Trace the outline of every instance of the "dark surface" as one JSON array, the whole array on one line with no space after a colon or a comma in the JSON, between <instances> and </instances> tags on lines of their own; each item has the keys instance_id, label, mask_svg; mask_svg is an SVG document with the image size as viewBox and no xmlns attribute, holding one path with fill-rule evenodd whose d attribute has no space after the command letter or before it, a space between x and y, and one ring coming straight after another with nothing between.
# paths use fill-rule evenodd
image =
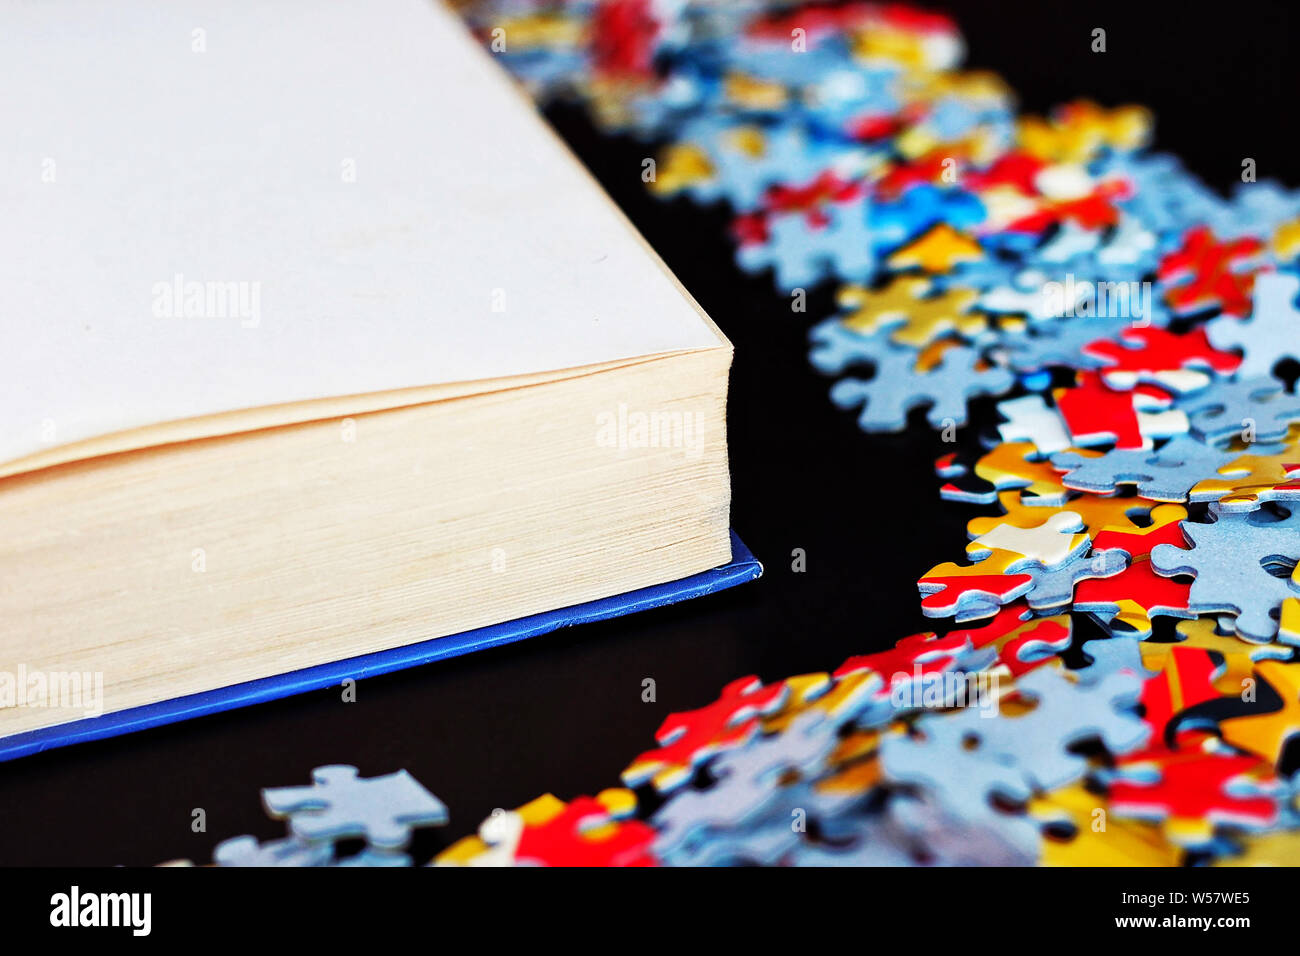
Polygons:
<instances>
[{"instance_id":1,"label":"dark surface","mask_svg":"<svg viewBox=\"0 0 1300 956\"><path fill-rule=\"evenodd\" d=\"M630 758L648 746L664 714L705 704L726 681L750 672L768 679L834 667L850 654L877 649L930 624L918 611L915 581L931 564L960 557L969 507L939 502L931 462L946 447L923 425L902 437L865 436L826 400L828 384L805 363L805 328L830 310L825 288L810 298L807 315L795 315L764 278L744 277L733 268L723 212L649 198L638 176L647 145L599 139L575 109L553 111L557 126L736 345L730 404L734 526L768 570L763 580L720 595L361 683L357 703L342 704L336 692L324 692L0 765L0 864L149 864L180 856L206 862L216 841L245 832L271 838L284 832L259 808L260 787L307 782L311 766L352 762L368 775L406 767L451 807L452 825L417 846L422 854L471 831L493 808L515 806L549 790L564 798L613 786ZM1031 112L1082 95L1106 104L1144 102L1158 113L1157 141L1217 187L1236 181L1243 156L1257 159L1260 176L1300 181L1292 164L1295 30L1286 8L1254 3L1200 13L1184 5L1094 4L1067 9L1046 3L950 6L971 43L970 65L1001 72ZM1091 29L1106 28L1109 52L1089 52ZM806 549L807 573L791 573L791 550ZM207 811L207 833L190 832L193 809ZM641 702L641 681L657 681L658 702ZM978 403L976 420L990 421L991 402Z\"/></svg>"}]
</instances>

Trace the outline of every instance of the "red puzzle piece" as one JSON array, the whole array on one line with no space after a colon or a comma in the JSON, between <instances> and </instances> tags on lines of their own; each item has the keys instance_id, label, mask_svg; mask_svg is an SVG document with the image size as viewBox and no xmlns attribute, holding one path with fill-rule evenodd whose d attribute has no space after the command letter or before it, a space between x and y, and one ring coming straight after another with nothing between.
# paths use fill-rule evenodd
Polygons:
<instances>
[{"instance_id":1,"label":"red puzzle piece","mask_svg":"<svg viewBox=\"0 0 1300 956\"><path fill-rule=\"evenodd\" d=\"M656 835L653 828L640 821L615 821L604 805L592 798L583 796L571 801L560 814L543 824L524 827L515 854L516 863L557 867L656 866L657 861L648 848Z\"/></svg>"},{"instance_id":2,"label":"red puzzle piece","mask_svg":"<svg viewBox=\"0 0 1300 956\"><path fill-rule=\"evenodd\" d=\"M1277 783L1270 773L1263 773L1267 763L1254 756L1242 756L1199 747L1200 735L1187 735L1178 750L1144 751L1121 759L1117 764L1121 774L1129 773L1110 787L1111 810L1118 815L1154 820L1177 818L1214 824L1232 824L1257 827L1270 826L1277 820L1278 802L1268 791ZM1258 793L1240 793L1247 783L1253 784ZM1153 774L1156 780L1144 779Z\"/></svg>"},{"instance_id":3,"label":"red puzzle piece","mask_svg":"<svg viewBox=\"0 0 1300 956\"><path fill-rule=\"evenodd\" d=\"M1262 242L1249 236L1220 243L1207 226L1199 226L1185 233L1183 247L1163 258L1157 272L1158 280L1171 286L1166 290L1166 300L1177 314L1186 314L1217 306L1222 312L1242 317L1250 314L1254 271L1264 247Z\"/></svg>"},{"instance_id":4,"label":"red puzzle piece","mask_svg":"<svg viewBox=\"0 0 1300 956\"><path fill-rule=\"evenodd\" d=\"M1110 387L1116 387L1111 378L1112 373L1129 372L1141 380L1152 381L1159 373L1181 369L1194 369L1228 375L1240 365L1241 357L1217 350L1210 344L1204 328L1196 328L1184 334L1176 334L1164 329L1147 327L1127 329L1117 339L1100 339L1083 346L1083 353L1106 362L1100 373Z\"/></svg>"},{"instance_id":5,"label":"red puzzle piece","mask_svg":"<svg viewBox=\"0 0 1300 956\"><path fill-rule=\"evenodd\" d=\"M1054 394L1058 411L1065 420L1072 439L1077 445L1088 445L1114 441L1117 448L1141 449L1146 445L1140 430L1132 393L1109 389L1094 372L1079 372L1077 387L1057 390Z\"/></svg>"},{"instance_id":6,"label":"red puzzle piece","mask_svg":"<svg viewBox=\"0 0 1300 956\"><path fill-rule=\"evenodd\" d=\"M933 569L939 574L932 573L918 580L918 587L924 596L921 602L922 610L931 616L947 616L957 613L964 595L970 594L983 598L985 604L1003 605L1022 595L1032 587L1033 580L1030 574L1002 573L980 574L962 573L966 568L949 563Z\"/></svg>"},{"instance_id":7,"label":"red puzzle piece","mask_svg":"<svg viewBox=\"0 0 1300 956\"><path fill-rule=\"evenodd\" d=\"M938 638L933 632L923 632L900 639L893 649L865 655L856 655L847 659L832 675L836 679L866 671L878 673L884 680L883 692L888 692L899 682L913 678L918 672L922 676L950 670L971 647L969 640L959 634Z\"/></svg>"},{"instance_id":8,"label":"red puzzle piece","mask_svg":"<svg viewBox=\"0 0 1300 956\"><path fill-rule=\"evenodd\" d=\"M724 687L718 700L700 709L671 714L664 720L655 736L661 747L640 754L623 772L622 779L631 787L652 778L659 792L666 792L685 783L697 765L714 754L741 746L757 732L761 717L777 710L785 703L790 689L784 682L766 686L755 676L750 675L731 682Z\"/></svg>"}]
</instances>

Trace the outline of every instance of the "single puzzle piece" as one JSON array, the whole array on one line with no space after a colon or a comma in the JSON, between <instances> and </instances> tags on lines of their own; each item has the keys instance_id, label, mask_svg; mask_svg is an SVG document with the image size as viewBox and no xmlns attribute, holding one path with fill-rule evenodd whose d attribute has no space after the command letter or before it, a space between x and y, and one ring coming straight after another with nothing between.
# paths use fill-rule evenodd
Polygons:
<instances>
[{"instance_id":1,"label":"single puzzle piece","mask_svg":"<svg viewBox=\"0 0 1300 956\"><path fill-rule=\"evenodd\" d=\"M1117 449L1142 449L1150 447L1151 441L1142 432L1132 393L1109 389L1094 372L1081 372L1076 387L1055 390L1054 396L1058 410L1065 421L1072 443L1083 446L1113 443Z\"/></svg>"},{"instance_id":2,"label":"single puzzle piece","mask_svg":"<svg viewBox=\"0 0 1300 956\"><path fill-rule=\"evenodd\" d=\"M918 582L918 588L923 597L921 610L927 617L955 617L959 622L983 617L995 612L998 607L1026 594L1033 587L1034 579L1030 574L1013 572L1012 567L1027 563L1022 556L1011 551L993 550L982 560L969 566L946 562L931 568Z\"/></svg>"},{"instance_id":3,"label":"single puzzle piece","mask_svg":"<svg viewBox=\"0 0 1300 956\"><path fill-rule=\"evenodd\" d=\"M964 425L967 420L967 401L978 396L1003 394L1014 386L1014 377L1008 370L997 368L980 369L978 351L958 345L945 351L938 365L925 372L917 372L918 353L914 350L898 348L882 354L877 362L873 379L869 381L849 378L836 383L831 390L831 401L842 410L862 406L857 424L866 432L901 431L906 427L908 411L917 407L929 406L927 420L933 429Z\"/></svg>"},{"instance_id":4,"label":"single puzzle piece","mask_svg":"<svg viewBox=\"0 0 1300 956\"><path fill-rule=\"evenodd\" d=\"M1300 399L1283 395L1282 383L1270 377L1255 377L1233 382L1221 381L1200 392L1179 399L1178 406L1188 415L1193 436L1203 442L1220 444L1234 437L1244 441L1277 442L1285 439L1291 425L1300 421Z\"/></svg>"},{"instance_id":5,"label":"single puzzle piece","mask_svg":"<svg viewBox=\"0 0 1300 956\"><path fill-rule=\"evenodd\" d=\"M1013 525L1000 525L969 543L966 548L968 557L976 562L996 550L1008 551L1039 563L1047 569L1057 568L1086 549L1089 544L1089 535L1078 533L1083 521L1076 515L1068 512L1058 512L1047 516L1042 525L1032 529L1017 528Z\"/></svg>"},{"instance_id":6,"label":"single puzzle piece","mask_svg":"<svg viewBox=\"0 0 1300 956\"><path fill-rule=\"evenodd\" d=\"M890 343L888 330L867 335L855 332L846 327L840 319L834 317L822 321L810 329L809 337L813 347L809 354L810 363L821 373L831 375L838 374L855 365L867 365L874 366L883 361L888 361L888 356L896 350Z\"/></svg>"},{"instance_id":7,"label":"single puzzle piece","mask_svg":"<svg viewBox=\"0 0 1300 956\"><path fill-rule=\"evenodd\" d=\"M815 285L826 278L833 277L843 280L868 281L875 274L877 263L872 248L872 234L868 223L866 200L861 197L827 205L822 213L824 221L814 222L803 212L781 213L767 217L761 236L738 246L736 254L737 265L752 274L772 267L776 286L786 292Z\"/></svg>"},{"instance_id":8,"label":"single puzzle piece","mask_svg":"<svg viewBox=\"0 0 1300 956\"><path fill-rule=\"evenodd\" d=\"M1202 486L1207 476L1213 475L1233 459L1233 455L1186 436L1173 437L1159 450L1118 448L1102 453L1083 450L1072 450L1051 455L1051 465L1064 474L1063 484L1070 489L1106 495L1113 494L1123 485L1135 485L1139 497L1166 502L1186 502L1194 488Z\"/></svg>"},{"instance_id":9,"label":"single puzzle piece","mask_svg":"<svg viewBox=\"0 0 1300 956\"><path fill-rule=\"evenodd\" d=\"M1258 240L1249 237L1219 242L1208 227L1198 226L1185 233L1183 247L1161 259L1157 274L1158 280L1166 285L1165 298L1176 315L1185 315L1216 307L1226 315L1244 316L1250 313L1250 297L1255 269L1259 264L1264 245ZM1210 339L1217 348L1225 347L1224 342ZM1243 374L1257 374L1253 369L1243 368Z\"/></svg>"},{"instance_id":10,"label":"single puzzle piece","mask_svg":"<svg viewBox=\"0 0 1300 956\"><path fill-rule=\"evenodd\" d=\"M309 842L292 837L260 843L254 836L245 835L223 841L216 846L213 853L213 864L222 867L319 867L329 865L334 853L333 844L328 842Z\"/></svg>"},{"instance_id":11,"label":"single puzzle piece","mask_svg":"<svg viewBox=\"0 0 1300 956\"><path fill-rule=\"evenodd\" d=\"M344 765L329 765L312 770L313 785L307 786L263 789L263 804L272 817L290 819L290 829L296 837L311 841L363 837L376 849L401 849L408 845L413 827L444 825L448 818L447 808L405 771L372 778L360 778L355 767Z\"/></svg>"},{"instance_id":12,"label":"single puzzle piece","mask_svg":"<svg viewBox=\"0 0 1300 956\"><path fill-rule=\"evenodd\" d=\"M700 709L670 714L662 723L655 736L661 746L637 756L622 774L623 781L631 787L651 780L658 792L667 793L688 782L696 766L714 754L742 746L757 733L763 716L776 712L785 704L790 690L783 682L766 686L754 675L732 681L724 687L718 700Z\"/></svg>"},{"instance_id":13,"label":"single puzzle piece","mask_svg":"<svg viewBox=\"0 0 1300 956\"><path fill-rule=\"evenodd\" d=\"M1119 778L1110 786L1110 807L1112 815L1162 823L1163 832L1174 842L1190 846L1203 846L1212 841L1217 826L1257 830L1273 826L1278 817L1277 784L1258 757L1237 755L1193 744L1185 739L1177 751L1160 748L1123 758L1118 762Z\"/></svg>"},{"instance_id":14,"label":"single puzzle piece","mask_svg":"<svg viewBox=\"0 0 1300 956\"><path fill-rule=\"evenodd\" d=\"M1008 420L998 426L999 435L1004 442L1030 442L1038 456L1047 455L1066 449L1071 444L1063 420L1054 408L1049 408L1043 396L1030 394L998 403L998 412Z\"/></svg>"},{"instance_id":15,"label":"single puzzle piece","mask_svg":"<svg viewBox=\"0 0 1300 956\"><path fill-rule=\"evenodd\" d=\"M1217 502L1217 510L1227 513L1253 512L1265 501L1277 501L1285 504L1300 499L1300 428L1293 427L1284 445L1268 445L1258 448L1254 453L1233 458L1217 469L1219 477L1206 477L1189 491L1189 500L1196 502L1208 501Z\"/></svg>"},{"instance_id":16,"label":"single puzzle piece","mask_svg":"<svg viewBox=\"0 0 1300 956\"><path fill-rule=\"evenodd\" d=\"M887 328L891 329L891 340L901 345L922 348L942 336L954 332L968 337L978 334L988 323L984 316L969 310L979 296L976 290L952 289L933 294L931 281L925 278L900 277L878 292L856 285L844 285L837 294L837 304L847 312L840 317L846 328L859 334L866 334Z\"/></svg>"},{"instance_id":17,"label":"single puzzle piece","mask_svg":"<svg viewBox=\"0 0 1300 956\"><path fill-rule=\"evenodd\" d=\"M1022 497L1028 504L1046 506L1060 505L1066 500L1067 491L1056 471L1048 461L1040 460L1035 446L1029 442L1002 442L981 457L975 464L974 471L977 477L987 482L1000 492L1020 488Z\"/></svg>"},{"instance_id":18,"label":"single puzzle piece","mask_svg":"<svg viewBox=\"0 0 1300 956\"><path fill-rule=\"evenodd\" d=\"M1195 392L1209 385L1213 376L1227 376L1237 369L1240 359L1230 353L1216 350L1210 343L1202 327L1180 334L1154 327L1129 328L1114 339L1100 339L1084 346L1083 352L1104 363L1099 373L1105 384L1112 389L1128 391L1141 382L1151 383L1179 394Z\"/></svg>"},{"instance_id":19,"label":"single puzzle piece","mask_svg":"<svg viewBox=\"0 0 1300 956\"><path fill-rule=\"evenodd\" d=\"M637 820L618 820L600 798L578 797L564 806L561 811L540 825L526 825L519 838L515 853L516 865L560 867L656 866L657 861L649 850L655 835L651 827Z\"/></svg>"},{"instance_id":20,"label":"single puzzle piece","mask_svg":"<svg viewBox=\"0 0 1300 956\"><path fill-rule=\"evenodd\" d=\"M1150 559L1154 571L1166 576L1189 574L1195 576L1190 591L1189 608L1199 613L1235 613L1235 625L1238 635L1264 644L1274 639L1278 631L1281 603L1300 594L1300 585L1275 575L1279 567L1293 566L1300 555L1300 513L1277 520L1263 510L1249 513L1219 513L1215 522L1207 524L1184 521L1180 525L1189 550L1163 543L1152 550Z\"/></svg>"},{"instance_id":21,"label":"single puzzle piece","mask_svg":"<svg viewBox=\"0 0 1300 956\"><path fill-rule=\"evenodd\" d=\"M1150 550L1162 543L1181 545L1183 537L1178 523L1187 517L1186 509L1176 505L1161 505L1151 510L1149 527L1133 530L1125 527L1107 528L1095 536L1092 542L1094 553L1115 550L1128 556L1128 566L1118 574L1107 577L1083 580L1074 588L1074 609L1099 615L1110 628L1118 622L1131 634L1144 639L1152 634L1151 618L1156 616L1195 617L1187 607L1190 585L1155 574L1149 563Z\"/></svg>"},{"instance_id":22,"label":"single puzzle piece","mask_svg":"<svg viewBox=\"0 0 1300 956\"><path fill-rule=\"evenodd\" d=\"M918 270L928 275L952 273L959 265L981 261L984 256L984 250L976 240L960 232L945 222L941 222L888 256L886 266L893 271Z\"/></svg>"},{"instance_id":23,"label":"single puzzle piece","mask_svg":"<svg viewBox=\"0 0 1300 956\"><path fill-rule=\"evenodd\" d=\"M1300 359L1300 311L1295 304L1300 289L1300 275L1264 272L1257 275L1250 318L1241 318L1248 313L1244 310L1232 312L1224 308L1225 315L1211 321L1206 327L1208 339L1217 348L1226 349L1241 348L1244 352L1240 369L1241 376L1269 376L1275 364L1284 359Z\"/></svg>"}]
</instances>

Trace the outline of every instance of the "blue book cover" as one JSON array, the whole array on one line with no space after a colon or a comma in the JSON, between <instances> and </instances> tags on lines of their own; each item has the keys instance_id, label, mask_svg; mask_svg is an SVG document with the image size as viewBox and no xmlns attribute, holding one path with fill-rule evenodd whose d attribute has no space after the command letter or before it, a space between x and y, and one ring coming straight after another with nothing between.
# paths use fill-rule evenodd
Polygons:
<instances>
[{"instance_id":1,"label":"blue book cover","mask_svg":"<svg viewBox=\"0 0 1300 956\"><path fill-rule=\"evenodd\" d=\"M760 577L763 568L733 531L731 535L732 560L726 565L682 579L465 632L138 707L0 738L0 762L63 746L87 742L337 685L347 678L357 680L530 638L564 627L616 617L679 602L723 590Z\"/></svg>"}]
</instances>

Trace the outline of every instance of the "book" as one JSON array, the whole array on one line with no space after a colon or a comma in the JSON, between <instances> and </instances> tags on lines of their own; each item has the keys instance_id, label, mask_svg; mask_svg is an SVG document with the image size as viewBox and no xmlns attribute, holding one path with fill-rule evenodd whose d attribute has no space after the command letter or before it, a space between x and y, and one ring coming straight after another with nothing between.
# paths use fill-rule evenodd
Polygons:
<instances>
[{"instance_id":1,"label":"book","mask_svg":"<svg viewBox=\"0 0 1300 956\"><path fill-rule=\"evenodd\" d=\"M10 754L304 689L347 672L417 663L577 621L689 596L757 573L730 537L725 405L731 345L454 15L436 3L400 0L378 15L361 4L212 7L190 2L112 9L72 0L16 8L0 45L0 76L22 94L0 102L6 216L0 224L0 250L11 278L0 365L0 701L0 737L22 742Z\"/></svg>"}]
</instances>

